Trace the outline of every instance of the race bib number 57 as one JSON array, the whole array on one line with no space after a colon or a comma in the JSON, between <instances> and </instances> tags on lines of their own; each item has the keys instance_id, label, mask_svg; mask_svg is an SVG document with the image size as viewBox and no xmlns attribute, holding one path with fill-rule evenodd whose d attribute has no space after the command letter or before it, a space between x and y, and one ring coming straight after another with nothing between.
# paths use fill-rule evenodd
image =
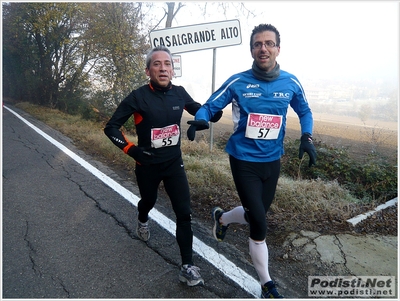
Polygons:
<instances>
[{"instance_id":1,"label":"race bib number 57","mask_svg":"<svg viewBox=\"0 0 400 301\"><path fill-rule=\"evenodd\" d=\"M153 128L151 131L151 139L152 147L155 148L167 147L170 146L177 145L180 135L180 130L178 125L174 123L174 125L167 126L162 128Z\"/></svg>"},{"instance_id":2,"label":"race bib number 57","mask_svg":"<svg viewBox=\"0 0 400 301\"><path fill-rule=\"evenodd\" d=\"M245 135L247 138L256 139L277 139L279 135L282 124L282 115L259 114L255 113L250 113L248 116Z\"/></svg>"}]
</instances>

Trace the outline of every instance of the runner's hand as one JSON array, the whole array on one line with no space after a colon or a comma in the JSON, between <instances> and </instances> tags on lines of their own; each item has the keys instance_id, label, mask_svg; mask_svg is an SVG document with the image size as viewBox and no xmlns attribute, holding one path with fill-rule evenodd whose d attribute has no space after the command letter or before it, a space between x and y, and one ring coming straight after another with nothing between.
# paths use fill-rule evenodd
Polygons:
<instances>
[{"instance_id":1,"label":"runner's hand","mask_svg":"<svg viewBox=\"0 0 400 301\"><path fill-rule=\"evenodd\" d=\"M153 156L153 153L149 152L142 148L137 146L133 146L131 147L130 147L127 153L130 156L137 162L140 164L142 161L143 163L143 159L150 158Z\"/></svg>"},{"instance_id":2,"label":"runner's hand","mask_svg":"<svg viewBox=\"0 0 400 301\"><path fill-rule=\"evenodd\" d=\"M207 121L203 120L191 120L187 122L190 126L187 131L187 135L189 140L193 141L195 138L195 132L201 130L208 129L209 127L209 125Z\"/></svg>"},{"instance_id":3,"label":"runner's hand","mask_svg":"<svg viewBox=\"0 0 400 301\"><path fill-rule=\"evenodd\" d=\"M309 161L309 168L310 166L311 168L312 164L316 165L316 160L317 156L315 147L313 144L313 140L311 135L312 134L306 133L302 135L299 150L299 159L302 159L305 151L309 156L310 160Z\"/></svg>"},{"instance_id":4,"label":"runner's hand","mask_svg":"<svg viewBox=\"0 0 400 301\"><path fill-rule=\"evenodd\" d=\"M223 114L223 113L222 109L221 111L219 111L209 120L214 123L215 123L219 121Z\"/></svg>"}]
</instances>

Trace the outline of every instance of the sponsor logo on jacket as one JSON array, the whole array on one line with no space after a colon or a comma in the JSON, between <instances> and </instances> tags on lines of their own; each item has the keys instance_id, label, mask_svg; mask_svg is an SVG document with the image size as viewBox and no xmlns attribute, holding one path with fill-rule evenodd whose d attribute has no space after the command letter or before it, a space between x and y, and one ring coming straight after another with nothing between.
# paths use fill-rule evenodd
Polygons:
<instances>
[{"instance_id":1,"label":"sponsor logo on jacket","mask_svg":"<svg viewBox=\"0 0 400 301\"><path fill-rule=\"evenodd\" d=\"M285 99L289 99L290 97L290 93L278 92L273 92L273 98Z\"/></svg>"},{"instance_id":2,"label":"sponsor logo on jacket","mask_svg":"<svg viewBox=\"0 0 400 301\"><path fill-rule=\"evenodd\" d=\"M249 83L246 88L248 89L251 88L259 88L259 84L253 84Z\"/></svg>"},{"instance_id":3,"label":"sponsor logo on jacket","mask_svg":"<svg viewBox=\"0 0 400 301\"><path fill-rule=\"evenodd\" d=\"M249 93L244 93L241 95L245 98L257 98L261 96L263 94L261 93L247 92Z\"/></svg>"}]
</instances>

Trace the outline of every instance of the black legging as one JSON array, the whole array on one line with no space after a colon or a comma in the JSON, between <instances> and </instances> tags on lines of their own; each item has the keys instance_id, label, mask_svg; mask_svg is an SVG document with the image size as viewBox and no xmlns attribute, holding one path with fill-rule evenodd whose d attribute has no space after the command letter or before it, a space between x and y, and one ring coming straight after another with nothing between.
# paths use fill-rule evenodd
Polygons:
<instances>
[{"instance_id":1,"label":"black legging","mask_svg":"<svg viewBox=\"0 0 400 301\"><path fill-rule=\"evenodd\" d=\"M266 218L266 214L274 198L277 184L280 172L280 159L272 162L267 162L263 163L242 161L230 156L230 164L233 177L240 200L246 212L245 218L249 222L250 228L250 238L254 240L261 241L265 239L267 230Z\"/></svg>"},{"instance_id":2,"label":"black legging","mask_svg":"<svg viewBox=\"0 0 400 301\"><path fill-rule=\"evenodd\" d=\"M170 199L176 218L176 239L181 252L182 264L193 264L192 259L192 252L193 234L191 224L191 211L189 187L186 174L183 165L183 161L181 157L177 158L163 163L150 165L136 165L135 172L140 193L141 198L138 204L138 217L140 221L145 222L148 220L148 214L155 205L157 198L159 184L163 181L165 189Z\"/></svg>"}]
</instances>

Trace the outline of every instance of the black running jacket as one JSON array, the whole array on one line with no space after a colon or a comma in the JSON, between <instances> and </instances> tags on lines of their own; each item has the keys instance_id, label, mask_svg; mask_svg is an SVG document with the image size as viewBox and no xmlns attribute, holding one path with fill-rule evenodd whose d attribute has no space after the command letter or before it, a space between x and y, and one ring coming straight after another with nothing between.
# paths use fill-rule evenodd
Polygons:
<instances>
[{"instance_id":1,"label":"black running jacket","mask_svg":"<svg viewBox=\"0 0 400 301\"><path fill-rule=\"evenodd\" d=\"M190 114L194 116L201 106L201 104L193 100L192 98L182 86L171 85L171 88L165 92L157 90L149 83L133 91L122 101L105 127L104 132L113 143L126 153L130 147L134 147L134 144L126 138L120 129L133 114L138 140L137 145L153 154L140 163L146 165L164 162L181 156L181 150L180 148L182 131L180 125L184 108Z\"/></svg>"}]
</instances>

